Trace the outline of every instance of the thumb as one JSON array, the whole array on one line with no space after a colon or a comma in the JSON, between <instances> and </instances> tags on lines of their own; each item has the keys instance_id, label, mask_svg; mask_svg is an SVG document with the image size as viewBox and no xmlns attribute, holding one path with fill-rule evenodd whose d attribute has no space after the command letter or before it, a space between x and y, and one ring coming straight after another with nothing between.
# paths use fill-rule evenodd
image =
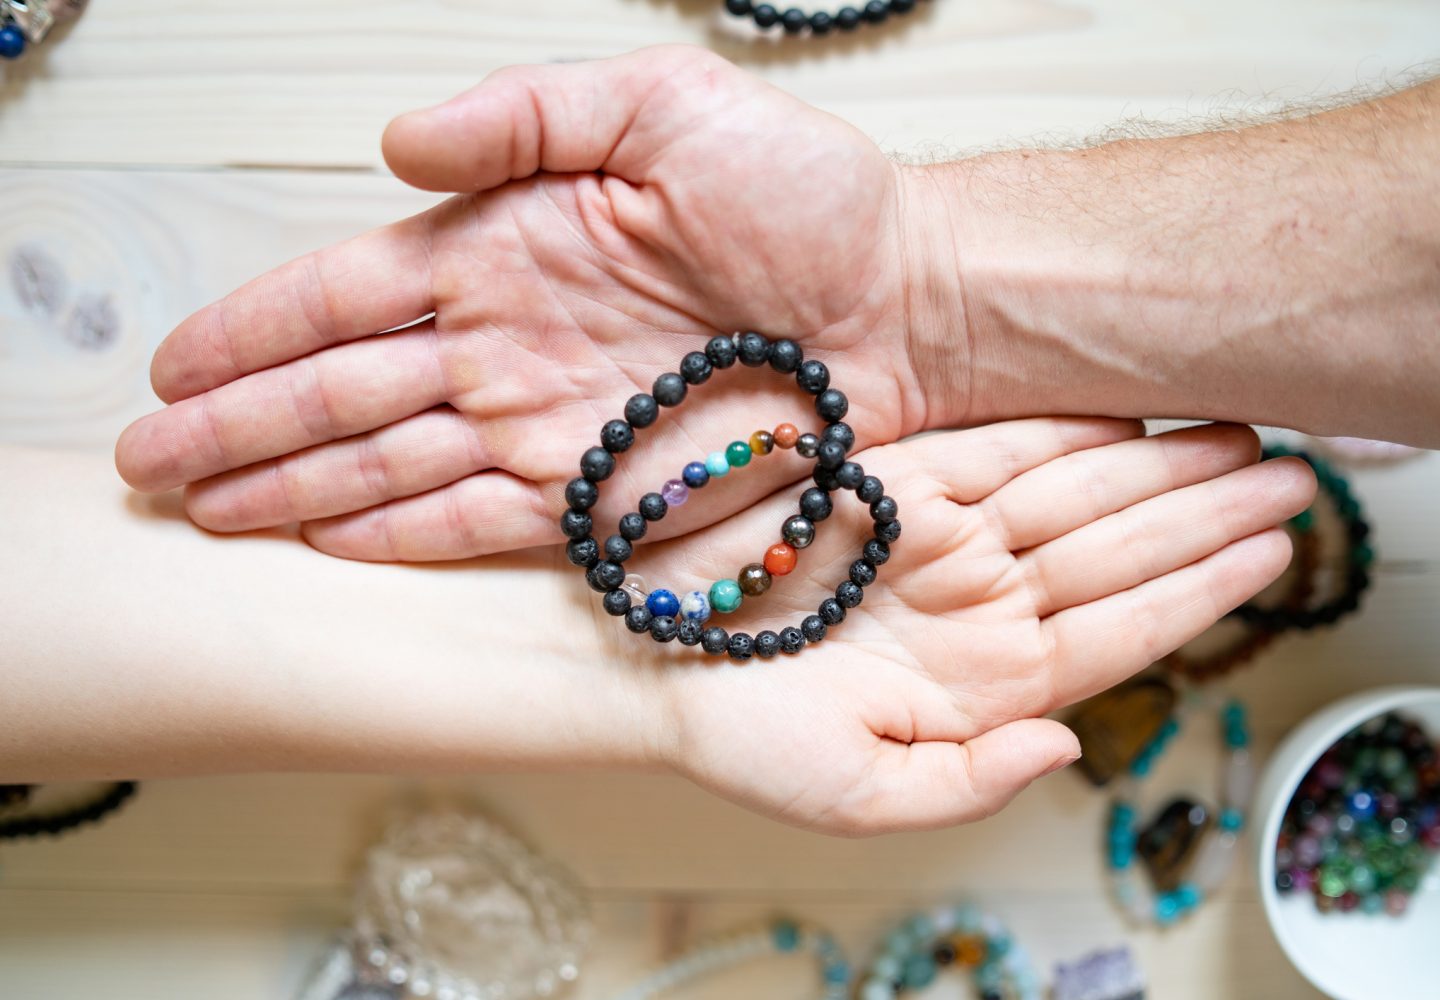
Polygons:
<instances>
[{"instance_id":1,"label":"thumb","mask_svg":"<svg viewBox=\"0 0 1440 1000\"><path fill-rule=\"evenodd\" d=\"M677 74L693 70L702 80L717 70L740 74L732 65L707 50L690 46L659 46L607 59L565 64L508 67L491 74L478 86L438 106L408 113L390 122L381 143L386 163L403 181L427 191L478 192L542 171L573 172L604 170L638 183L657 137L633 128L644 106L660 92L681 87Z\"/></svg>"},{"instance_id":2,"label":"thumb","mask_svg":"<svg viewBox=\"0 0 1440 1000\"><path fill-rule=\"evenodd\" d=\"M884 741L878 750L881 756L870 776L871 784L862 821L866 833L946 827L979 820L1000 811L1031 782L1080 758L1079 741L1064 725L1049 719L1025 719L1006 724L961 743L934 741L908 743Z\"/></svg>"}]
</instances>

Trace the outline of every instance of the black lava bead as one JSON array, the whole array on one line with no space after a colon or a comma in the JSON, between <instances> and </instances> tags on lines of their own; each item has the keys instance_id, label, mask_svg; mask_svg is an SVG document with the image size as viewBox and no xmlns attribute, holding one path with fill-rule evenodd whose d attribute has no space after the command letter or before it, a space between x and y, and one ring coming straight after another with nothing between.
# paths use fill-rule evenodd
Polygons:
<instances>
[{"instance_id":1,"label":"black lava bead","mask_svg":"<svg viewBox=\"0 0 1440 1000\"><path fill-rule=\"evenodd\" d=\"M836 24L842 31L851 31L856 29L861 22L861 16L859 11L853 7L843 7L837 13L835 18Z\"/></svg>"},{"instance_id":2,"label":"black lava bead","mask_svg":"<svg viewBox=\"0 0 1440 1000\"><path fill-rule=\"evenodd\" d=\"M889 11L888 4L883 0L870 0L865 5L863 12L864 21L874 24L881 23L887 18Z\"/></svg>"},{"instance_id":3,"label":"black lava bead","mask_svg":"<svg viewBox=\"0 0 1440 1000\"><path fill-rule=\"evenodd\" d=\"M599 493L597 485L582 477L571 480L566 486L565 497L568 506L578 510L588 510L598 501Z\"/></svg>"},{"instance_id":4,"label":"black lava bead","mask_svg":"<svg viewBox=\"0 0 1440 1000\"><path fill-rule=\"evenodd\" d=\"M824 520L833 512L833 504L828 493L817 487L812 487L805 490L802 494L799 501L799 509L801 514L813 522L819 522Z\"/></svg>"},{"instance_id":5,"label":"black lava bead","mask_svg":"<svg viewBox=\"0 0 1440 1000\"><path fill-rule=\"evenodd\" d=\"M633 428L640 429L652 425L658 417L659 407L654 397L648 394L641 393L633 396L628 400L624 408L624 417Z\"/></svg>"},{"instance_id":6,"label":"black lava bead","mask_svg":"<svg viewBox=\"0 0 1440 1000\"><path fill-rule=\"evenodd\" d=\"M807 432L799 436L796 443L796 452L801 458L813 459L817 456L820 441L817 435Z\"/></svg>"},{"instance_id":7,"label":"black lava bead","mask_svg":"<svg viewBox=\"0 0 1440 1000\"><path fill-rule=\"evenodd\" d=\"M833 18L828 12L818 11L811 14L810 19L810 27L812 32L817 35L823 35L828 33L831 29L833 25Z\"/></svg>"},{"instance_id":8,"label":"black lava bead","mask_svg":"<svg viewBox=\"0 0 1440 1000\"><path fill-rule=\"evenodd\" d=\"M818 614L825 624L831 626L840 624L846 618L846 609L835 598L828 598L819 605Z\"/></svg>"},{"instance_id":9,"label":"black lava bead","mask_svg":"<svg viewBox=\"0 0 1440 1000\"><path fill-rule=\"evenodd\" d=\"M769 363L775 371L787 374L795 372L804 360L802 348L793 340L782 339L772 342L769 348Z\"/></svg>"},{"instance_id":10,"label":"black lava bead","mask_svg":"<svg viewBox=\"0 0 1440 1000\"><path fill-rule=\"evenodd\" d=\"M660 493L650 492L643 495L638 505L639 512L646 521L657 521L663 519L668 511L668 505Z\"/></svg>"},{"instance_id":11,"label":"black lava bead","mask_svg":"<svg viewBox=\"0 0 1440 1000\"><path fill-rule=\"evenodd\" d=\"M834 471L817 465L812 474L812 481L822 490L833 492L840 487Z\"/></svg>"},{"instance_id":12,"label":"black lava bead","mask_svg":"<svg viewBox=\"0 0 1440 1000\"><path fill-rule=\"evenodd\" d=\"M681 375L674 373L667 373L658 377L655 381L652 388L652 394L657 403L665 407L673 407L678 405L685 399L687 392L686 380Z\"/></svg>"},{"instance_id":13,"label":"black lava bead","mask_svg":"<svg viewBox=\"0 0 1440 1000\"><path fill-rule=\"evenodd\" d=\"M770 630L763 630L755 636L754 645L755 652L761 659L768 659L773 657L780 651L780 640L778 635Z\"/></svg>"},{"instance_id":14,"label":"black lava bead","mask_svg":"<svg viewBox=\"0 0 1440 1000\"><path fill-rule=\"evenodd\" d=\"M610 590L605 594L602 603L604 610L612 616L621 616L626 614L632 606L632 601L629 593L620 589Z\"/></svg>"},{"instance_id":15,"label":"black lava bead","mask_svg":"<svg viewBox=\"0 0 1440 1000\"><path fill-rule=\"evenodd\" d=\"M631 512L623 515L619 522L619 532L625 539L633 542L641 538L645 535L647 528L646 520L637 512Z\"/></svg>"},{"instance_id":16,"label":"black lava bead","mask_svg":"<svg viewBox=\"0 0 1440 1000\"><path fill-rule=\"evenodd\" d=\"M653 617L651 613L645 605L641 604L632 606L625 614L625 622L627 629L633 633L639 634L648 631Z\"/></svg>"},{"instance_id":17,"label":"black lava bead","mask_svg":"<svg viewBox=\"0 0 1440 1000\"><path fill-rule=\"evenodd\" d=\"M886 563L890 557L889 545L884 540L873 538L866 542L863 548L863 558L875 566L880 566Z\"/></svg>"},{"instance_id":18,"label":"black lava bead","mask_svg":"<svg viewBox=\"0 0 1440 1000\"><path fill-rule=\"evenodd\" d=\"M849 424L842 422L836 422L825 427L821 433L821 441L838 441L848 453L853 447L855 442L855 435L853 429Z\"/></svg>"},{"instance_id":19,"label":"black lava bead","mask_svg":"<svg viewBox=\"0 0 1440 1000\"><path fill-rule=\"evenodd\" d=\"M749 15L752 10L752 5L751 0L725 0L726 9L731 15L742 16Z\"/></svg>"},{"instance_id":20,"label":"black lava bead","mask_svg":"<svg viewBox=\"0 0 1440 1000\"><path fill-rule=\"evenodd\" d=\"M625 573L622 565L608 560L601 560L587 571L587 580L592 588L601 593L616 589L624 582Z\"/></svg>"},{"instance_id":21,"label":"black lava bead","mask_svg":"<svg viewBox=\"0 0 1440 1000\"><path fill-rule=\"evenodd\" d=\"M825 638L827 628L822 618L817 614L813 614L806 617L801 623L800 630L806 641L810 643L818 643Z\"/></svg>"},{"instance_id":22,"label":"black lava bead","mask_svg":"<svg viewBox=\"0 0 1440 1000\"><path fill-rule=\"evenodd\" d=\"M753 10L753 18L758 27L765 28L771 27L779 21L779 14L774 7L768 4L760 4Z\"/></svg>"},{"instance_id":23,"label":"black lava bead","mask_svg":"<svg viewBox=\"0 0 1440 1000\"><path fill-rule=\"evenodd\" d=\"M701 385L710 378L713 371L713 365L704 353L696 351L687 353L682 359L679 368L679 373L688 385Z\"/></svg>"},{"instance_id":24,"label":"black lava bead","mask_svg":"<svg viewBox=\"0 0 1440 1000\"><path fill-rule=\"evenodd\" d=\"M680 623L677 634L678 641L684 646L694 646L700 643L704 628L701 623L690 619L685 619Z\"/></svg>"},{"instance_id":25,"label":"black lava bead","mask_svg":"<svg viewBox=\"0 0 1440 1000\"><path fill-rule=\"evenodd\" d=\"M737 345L737 352L740 362L747 367L759 367L766 363L769 352L769 342L763 335L753 332L745 332L739 337Z\"/></svg>"},{"instance_id":26,"label":"black lava bead","mask_svg":"<svg viewBox=\"0 0 1440 1000\"><path fill-rule=\"evenodd\" d=\"M911 12L914 8L916 4L916 0L889 0L890 9L892 13L903 14Z\"/></svg>"},{"instance_id":27,"label":"black lava bead","mask_svg":"<svg viewBox=\"0 0 1440 1000\"><path fill-rule=\"evenodd\" d=\"M835 593L836 600L847 609L857 607L863 600L863 589L852 581L847 579L837 586Z\"/></svg>"},{"instance_id":28,"label":"black lava bead","mask_svg":"<svg viewBox=\"0 0 1440 1000\"><path fill-rule=\"evenodd\" d=\"M842 488L852 490L857 489L865 478L863 468L857 463L846 461L836 471L836 478Z\"/></svg>"},{"instance_id":29,"label":"black lava bead","mask_svg":"<svg viewBox=\"0 0 1440 1000\"><path fill-rule=\"evenodd\" d=\"M720 654L726 650L729 640L728 634L724 628L717 626L712 626L705 629L702 634L701 645L705 652L712 654Z\"/></svg>"},{"instance_id":30,"label":"black lava bead","mask_svg":"<svg viewBox=\"0 0 1440 1000\"><path fill-rule=\"evenodd\" d=\"M884 494L884 485L877 477L866 475L856 490L856 495L863 502L869 504L881 499Z\"/></svg>"},{"instance_id":31,"label":"black lava bead","mask_svg":"<svg viewBox=\"0 0 1440 1000\"><path fill-rule=\"evenodd\" d=\"M629 449L634 441L634 431L627 421L616 419L607 422L602 428L600 438L602 446L611 454L623 452Z\"/></svg>"},{"instance_id":32,"label":"black lava bead","mask_svg":"<svg viewBox=\"0 0 1440 1000\"><path fill-rule=\"evenodd\" d=\"M587 513L568 508L562 515L560 522L561 531L567 538L579 540L590 535L593 523L591 516Z\"/></svg>"},{"instance_id":33,"label":"black lava bead","mask_svg":"<svg viewBox=\"0 0 1440 1000\"><path fill-rule=\"evenodd\" d=\"M791 655L798 653L805 646L805 639L803 634L798 628L791 626L783 629L779 635L781 652Z\"/></svg>"},{"instance_id":34,"label":"black lava bead","mask_svg":"<svg viewBox=\"0 0 1440 1000\"><path fill-rule=\"evenodd\" d=\"M615 461L612 455L601 446L593 446L585 451L581 458L580 469L582 476L593 483L605 480L613 473L615 466Z\"/></svg>"},{"instance_id":35,"label":"black lava bead","mask_svg":"<svg viewBox=\"0 0 1440 1000\"><path fill-rule=\"evenodd\" d=\"M875 581L877 574L876 568L864 558L855 560L850 566L849 575L852 582L863 588L871 585Z\"/></svg>"},{"instance_id":36,"label":"black lava bead","mask_svg":"<svg viewBox=\"0 0 1440 1000\"><path fill-rule=\"evenodd\" d=\"M741 631L730 635L727 645L727 649L729 656L732 660L741 661L749 660L754 654L754 638L748 634Z\"/></svg>"},{"instance_id":37,"label":"black lava bead","mask_svg":"<svg viewBox=\"0 0 1440 1000\"><path fill-rule=\"evenodd\" d=\"M817 461L821 468L833 471L838 469L846 460L846 450L838 441L822 441L817 452Z\"/></svg>"},{"instance_id":38,"label":"black lava bead","mask_svg":"<svg viewBox=\"0 0 1440 1000\"><path fill-rule=\"evenodd\" d=\"M570 541L565 548L568 561L573 565L588 569L596 564L599 559L599 546L594 538L585 538Z\"/></svg>"},{"instance_id":39,"label":"black lava bead","mask_svg":"<svg viewBox=\"0 0 1440 1000\"><path fill-rule=\"evenodd\" d=\"M708 341L704 352L714 368L721 369L727 369L735 364L737 357L737 351L733 340L730 336L718 335Z\"/></svg>"},{"instance_id":40,"label":"black lava bead","mask_svg":"<svg viewBox=\"0 0 1440 1000\"><path fill-rule=\"evenodd\" d=\"M797 8L790 8L785 11L780 19L786 34L797 34L804 30L808 23L808 19L805 13Z\"/></svg>"},{"instance_id":41,"label":"black lava bead","mask_svg":"<svg viewBox=\"0 0 1440 1000\"><path fill-rule=\"evenodd\" d=\"M629 540L618 534L612 534L605 539L604 547L605 559L619 563L623 563L629 560L633 554L633 547Z\"/></svg>"},{"instance_id":42,"label":"black lava bead","mask_svg":"<svg viewBox=\"0 0 1440 1000\"><path fill-rule=\"evenodd\" d=\"M673 640L678 636L679 625L673 617L666 615L654 617L650 623L650 634L655 641L665 643Z\"/></svg>"},{"instance_id":43,"label":"black lava bead","mask_svg":"<svg viewBox=\"0 0 1440 1000\"><path fill-rule=\"evenodd\" d=\"M894 542L901 536L901 523L898 519L886 522L876 524L874 532L875 537L890 544Z\"/></svg>"},{"instance_id":44,"label":"black lava bead","mask_svg":"<svg viewBox=\"0 0 1440 1000\"><path fill-rule=\"evenodd\" d=\"M895 520L898 515L898 506L895 500L887 495L873 502L870 507L872 518L877 522L881 523Z\"/></svg>"},{"instance_id":45,"label":"black lava bead","mask_svg":"<svg viewBox=\"0 0 1440 1000\"><path fill-rule=\"evenodd\" d=\"M828 422L840 421L848 413L848 400L845 394L835 389L826 389L817 396L815 407L816 412L820 417Z\"/></svg>"},{"instance_id":46,"label":"black lava bead","mask_svg":"<svg viewBox=\"0 0 1440 1000\"><path fill-rule=\"evenodd\" d=\"M820 361L811 359L803 362L799 367L796 374L797 383L804 391L817 396L828 388L830 381L830 375L827 367Z\"/></svg>"}]
</instances>

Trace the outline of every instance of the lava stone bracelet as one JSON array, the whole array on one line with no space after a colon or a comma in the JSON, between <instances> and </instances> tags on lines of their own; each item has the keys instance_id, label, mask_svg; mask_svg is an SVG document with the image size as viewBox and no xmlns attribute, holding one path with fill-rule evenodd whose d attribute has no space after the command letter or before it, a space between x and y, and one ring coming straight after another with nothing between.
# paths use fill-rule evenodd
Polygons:
<instances>
[{"instance_id":1,"label":"lava stone bracelet","mask_svg":"<svg viewBox=\"0 0 1440 1000\"><path fill-rule=\"evenodd\" d=\"M570 562L584 570L590 587L603 595L603 607L611 616L624 617L627 629L665 643L673 640L739 661L797 653L808 644L818 643L859 604L901 532L897 501L885 494L883 483L846 457L856 438L844 419L849 406L847 396L831 386L829 369L819 361L805 359L799 345L786 338L772 342L757 332L711 338L704 350L685 354L677 372L658 376L650 393L633 395L624 407L624 418L608 421L601 429L600 444L587 449L580 459L580 475L566 486L568 508L559 519ZM746 565L735 580L716 581L707 593L696 590L679 599L671 590L657 589L636 605L626 587L624 564L649 525L688 499L689 493L778 445L814 459L813 485L801 494L798 512L782 524L782 542L770 547L763 561ZM641 498L637 510L624 515L602 547L594 538L591 510L599 499L599 484L615 472L616 456L632 447L636 431L656 422L661 408L677 407L686 398L688 387L708 381L715 369L731 368L737 361L748 367L768 366L780 374L793 374L799 387L815 398L815 412L827 424L819 435L801 435L793 424L780 424L774 432L760 431L685 467L680 477ZM730 613L739 608L746 593L756 597L770 588L773 578L793 571L800 550L813 542L816 526L834 510L830 494L844 487L869 505L875 531L832 596L797 626L751 635L705 624L713 612Z\"/></svg>"},{"instance_id":2,"label":"lava stone bracelet","mask_svg":"<svg viewBox=\"0 0 1440 1000\"><path fill-rule=\"evenodd\" d=\"M803 10L793 7L782 10L769 3L755 3L750 0L725 0L726 11L735 16L751 18L762 31L778 25L788 34L797 35L805 31L818 36L827 34L833 29L852 31L864 24L877 25L886 21L890 16L910 13L917 5L917 0L870 0L857 6L843 6L834 14L824 11L816 11L807 15Z\"/></svg>"},{"instance_id":3,"label":"lava stone bracelet","mask_svg":"<svg viewBox=\"0 0 1440 1000\"><path fill-rule=\"evenodd\" d=\"M138 784L132 781L113 782L92 799L53 813L26 814L0 820L0 840L21 839L45 836L55 836L84 825L97 822L122 807L137 792Z\"/></svg>"}]
</instances>

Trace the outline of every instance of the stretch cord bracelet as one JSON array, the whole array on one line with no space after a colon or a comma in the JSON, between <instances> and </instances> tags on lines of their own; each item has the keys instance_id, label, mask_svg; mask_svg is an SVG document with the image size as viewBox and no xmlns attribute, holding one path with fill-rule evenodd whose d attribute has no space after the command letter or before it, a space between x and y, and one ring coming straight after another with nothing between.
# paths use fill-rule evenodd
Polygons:
<instances>
[{"instance_id":1,"label":"stretch cord bracelet","mask_svg":"<svg viewBox=\"0 0 1440 1000\"><path fill-rule=\"evenodd\" d=\"M926 989L936 980L941 970L952 966L968 969L981 1000L1041 1000L1041 983L1024 949L1016 943L1000 920L969 905L941 907L930 913L915 914L889 933L862 981L857 1000L891 1000L908 992Z\"/></svg>"},{"instance_id":2,"label":"stretch cord bracelet","mask_svg":"<svg viewBox=\"0 0 1440 1000\"><path fill-rule=\"evenodd\" d=\"M25 814L0 820L0 840L55 836L85 825L97 822L122 807L136 792L138 785L130 780L108 784L102 793L92 799L51 813Z\"/></svg>"},{"instance_id":3,"label":"stretch cord bracelet","mask_svg":"<svg viewBox=\"0 0 1440 1000\"><path fill-rule=\"evenodd\" d=\"M1327 462L1303 451L1294 451L1275 444L1264 449L1265 459L1289 456L1299 457L1312 466L1322 492L1328 496L1344 526L1345 536L1345 573L1343 586L1325 602L1317 606L1295 609L1284 606L1266 608L1247 602L1230 614L1264 630L1277 633L1292 629L1307 631L1322 625L1330 625L1358 610L1362 595L1371 583L1370 571L1375 555L1369 543L1371 529L1347 481L1332 469ZM1292 520L1300 530L1312 530L1314 512L1307 510Z\"/></svg>"},{"instance_id":4,"label":"stretch cord bracelet","mask_svg":"<svg viewBox=\"0 0 1440 1000\"><path fill-rule=\"evenodd\" d=\"M714 941L687 952L619 993L614 994L612 1000L646 1000L701 977L774 954L812 953L817 960L822 984L819 996L824 1000L844 1000L848 996L852 973L839 945L829 933L784 919L773 922L767 927Z\"/></svg>"},{"instance_id":5,"label":"stretch cord bracelet","mask_svg":"<svg viewBox=\"0 0 1440 1000\"><path fill-rule=\"evenodd\" d=\"M917 0L874 0L855 6L843 6L833 14L826 11L815 11L808 14L796 7L779 8L769 3L755 3L750 0L725 0L725 9L736 17L749 17L762 31L779 25L787 34L797 35L807 31L813 35L826 35L832 30L853 31L864 24L877 25L886 21L893 15L904 15L914 10L918 4Z\"/></svg>"},{"instance_id":6,"label":"stretch cord bracelet","mask_svg":"<svg viewBox=\"0 0 1440 1000\"><path fill-rule=\"evenodd\" d=\"M649 394L633 395L624 407L624 419L609 420L601 429L600 444L587 449L580 459L580 475L565 487L569 507L559 519L570 562L585 570L587 583L603 596L603 607L611 616L624 617L627 629L665 644L673 640L739 661L800 652L806 645L818 643L863 600L863 589L873 583L901 532L896 500L885 494L883 482L846 457L856 438L843 419L849 407L847 396L831 386L829 369L820 361L804 359L802 349L791 340L770 341L756 332L711 338L704 350L685 354L676 373L661 374ZM782 540L766 552L763 562L746 565L735 580L714 581L707 592L693 590L682 599L663 587L645 595L644 604L633 603L640 590L627 580L624 564L651 522L663 519L670 507L686 502L691 491L774 447L778 434L781 448L793 437L796 452L815 459L813 483L799 498L799 512L781 525ZM801 435L793 424L781 424L773 433L761 431L684 468L681 478L668 481L659 493L645 493L636 510L624 515L602 549L593 536L592 509L599 499L599 484L614 473L617 455L631 448L637 431L655 423L661 407L675 407L685 400L689 386L706 383L715 369L731 368L738 361L749 368L767 365L781 374L793 374L800 388L815 397L814 409L826 425L819 435ZM712 612L729 613L739 609L746 594L763 594L775 577L793 571L800 549L813 542L817 525L834 510L830 494L843 487L868 505L875 529L835 592L797 626L751 635L706 624Z\"/></svg>"},{"instance_id":7,"label":"stretch cord bracelet","mask_svg":"<svg viewBox=\"0 0 1440 1000\"><path fill-rule=\"evenodd\" d=\"M1170 801L1144 830L1136 827L1135 786L1150 774L1156 760L1179 731L1183 714L1204 696L1192 690L1182 701L1181 710L1169 719L1159 733L1131 764L1127 775L1113 797L1107 821L1106 849L1112 895L1131 922L1141 926L1171 926L1189 914L1222 885L1234 862L1239 831L1244 827L1244 810L1253 788L1254 768L1248 749L1249 737L1244 708L1238 701L1227 701L1217 712L1227 749L1220 782L1220 810L1217 818L1201 803L1181 796ZM1146 891L1136 873L1137 854L1147 869L1155 892Z\"/></svg>"}]
</instances>

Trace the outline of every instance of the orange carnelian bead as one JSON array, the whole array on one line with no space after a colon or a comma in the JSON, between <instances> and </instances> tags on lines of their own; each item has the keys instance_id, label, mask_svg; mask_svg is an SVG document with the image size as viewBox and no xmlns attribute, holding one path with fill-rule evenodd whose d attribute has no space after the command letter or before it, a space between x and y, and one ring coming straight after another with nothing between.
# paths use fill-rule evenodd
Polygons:
<instances>
[{"instance_id":1,"label":"orange carnelian bead","mask_svg":"<svg viewBox=\"0 0 1440 1000\"><path fill-rule=\"evenodd\" d=\"M773 435L774 444L783 449L788 449L794 447L799 437L799 431L795 425L788 423L783 423L774 428Z\"/></svg>"},{"instance_id":2,"label":"orange carnelian bead","mask_svg":"<svg viewBox=\"0 0 1440 1000\"><path fill-rule=\"evenodd\" d=\"M789 574L795 568L798 556L796 550L789 544L782 542L772 546L767 550L763 560L764 569L773 576L781 576Z\"/></svg>"}]
</instances>

